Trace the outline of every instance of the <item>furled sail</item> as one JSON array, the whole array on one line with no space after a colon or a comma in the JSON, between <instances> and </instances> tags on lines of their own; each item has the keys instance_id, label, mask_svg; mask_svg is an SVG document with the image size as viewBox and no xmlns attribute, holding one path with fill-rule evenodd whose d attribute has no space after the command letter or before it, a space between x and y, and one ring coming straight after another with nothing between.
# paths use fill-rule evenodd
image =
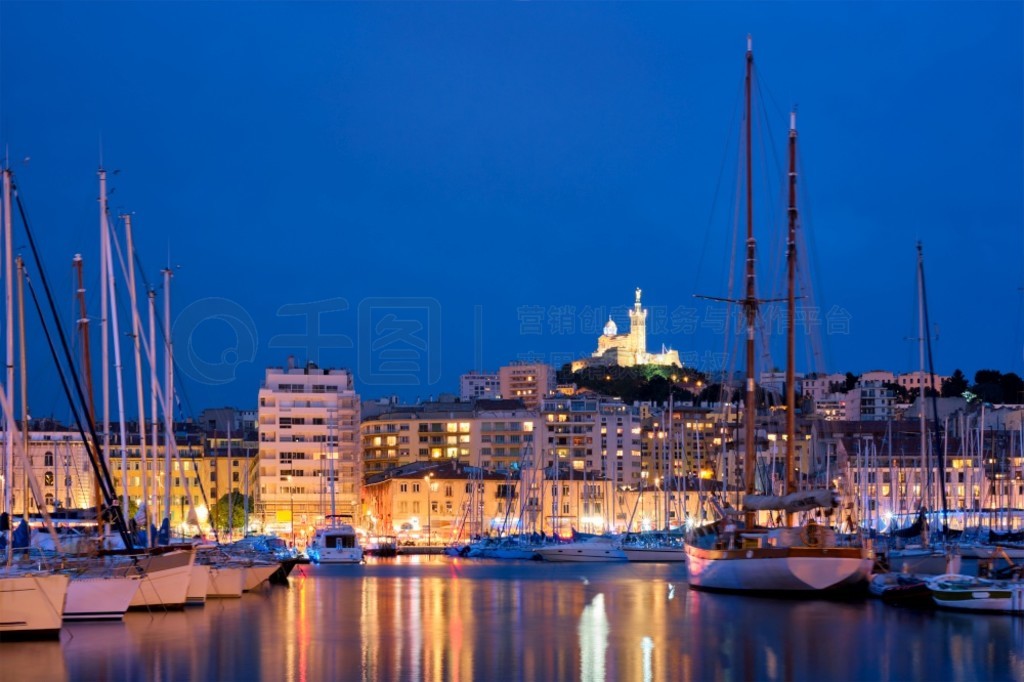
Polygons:
<instances>
[{"instance_id":1,"label":"furled sail","mask_svg":"<svg viewBox=\"0 0 1024 682\"><path fill-rule=\"evenodd\" d=\"M839 506L840 500L837 491L820 489L801 491L784 496L770 495L746 495L743 504L744 508L749 511L785 511L791 513L811 510L817 508L829 509Z\"/></svg>"}]
</instances>

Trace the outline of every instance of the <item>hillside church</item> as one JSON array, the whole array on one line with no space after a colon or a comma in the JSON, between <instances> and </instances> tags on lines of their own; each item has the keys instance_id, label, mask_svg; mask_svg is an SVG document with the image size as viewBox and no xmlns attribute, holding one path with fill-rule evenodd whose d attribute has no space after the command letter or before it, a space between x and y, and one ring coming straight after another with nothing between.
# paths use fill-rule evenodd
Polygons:
<instances>
[{"instance_id":1,"label":"hillside church","mask_svg":"<svg viewBox=\"0 0 1024 682\"><path fill-rule=\"evenodd\" d=\"M598 339L598 347L591 357L579 359L571 363L571 368L574 372L587 367L602 366L614 366L627 367L642 365L682 366L677 351L663 348L661 353L652 354L647 352L646 339L646 322L648 311L641 306L641 288L635 290L635 305L629 312L630 329L628 333L619 334L617 326L610 316L602 334Z\"/></svg>"}]
</instances>

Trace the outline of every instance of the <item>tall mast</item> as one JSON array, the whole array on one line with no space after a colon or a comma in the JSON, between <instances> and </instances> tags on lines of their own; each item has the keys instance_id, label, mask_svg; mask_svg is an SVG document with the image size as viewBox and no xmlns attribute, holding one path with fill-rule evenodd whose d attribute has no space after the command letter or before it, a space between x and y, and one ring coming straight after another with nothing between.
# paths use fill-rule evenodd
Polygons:
<instances>
[{"instance_id":1,"label":"tall mast","mask_svg":"<svg viewBox=\"0 0 1024 682\"><path fill-rule=\"evenodd\" d=\"M18 345L19 349L20 386L22 421L22 431L21 454L24 462L29 463L29 419L27 385L27 352L25 340L25 325L24 290L25 272L23 259L19 255L16 259L16 265L18 277L17 282L18 329L19 335ZM59 451L55 448L56 457L54 461L55 465L54 478L56 482L57 476L56 465L59 460ZM29 491L27 479L31 474L27 466L25 470L26 484L24 490ZM28 519L28 510L26 504L23 515ZM59 498L55 495L54 500ZM10 390L13 392L13 385Z\"/></svg>"},{"instance_id":2,"label":"tall mast","mask_svg":"<svg viewBox=\"0 0 1024 682\"><path fill-rule=\"evenodd\" d=\"M82 344L81 350L82 364L82 380L85 385L86 403L83 407L88 412L88 422L95 424L96 415L92 374L89 326L89 321L85 298L86 289L84 285L83 260L81 254L76 254L73 258L73 268L76 274L77 285L76 294L79 305L79 316L77 324ZM101 536L105 534L104 523L102 518L103 496L98 471L94 478L94 502L97 512L97 522L101 529ZM84 447L88 450L92 450L96 447L95 443L84 442ZM94 453L94 457L100 457L99 453Z\"/></svg>"},{"instance_id":3,"label":"tall mast","mask_svg":"<svg viewBox=\"0 0 1024 682\"><path fill-rule=\"evenodd\" d=\"M146 506L146 522L147 536L150 526L149 481L150 469L147 462L156 460L147 456L146 417L142 360L141 355L141 323L137 303L134 257L133 237L130 214L125 214L123 218L125 223L129 295L132 312L132 337L134 341L134 357L136 381L136 391L138 410L138 428L140 443L139 456L140 456L142 499Z\"/></svg>"},{"instance_id":4,"label":"tall mast","mask_svg":"<svg viewBox=\"0 0 1024 682\"><path fill-rule=\"evenodd\" d=\"M169 519L171 499L170 483L172 479L172 452L171 443L174 437L173 412L173 359L171 343L170 316L170 281L172 273L169 265L163 272L164 284L164 325L165 347L165 393L164 397L165 423L165 475L164 498L164 513Z\"/></svg>"},{"instance_id":5,"label":"tall mast","mask_svg":"<svg viewBox=\"0 0 1024 682\"><path fill-rule=\"evenodd\" d=\"M159 387L156 356L155 307L156 292L151 289L147 292L148 304L149 341L147 348L147 353L150 369L150 388L151 400L150 405L151 417L151 438L153 457L153 496L148 502L155 500L156 494L159 489L157 472L158 468L158 391ZM165 488L170 486L171 480L165 478ZM167 518L171 518L170 509L165 509ZM165 448L169 447L165 438Z\"/></svg>"},{"instance_id":6,"label":"tall mast","mask_svg":"<svg viewBox=\"0 0 1024 682\"><path fill-rule=\"evenodd\" d=\"M927 444L927 432L923 383L919 391L919 401L920 413L919 417L921 466L924 472L924 483L922 493L922 501L925 508L931 509L932 483L931 459ZM925 367L925 332L924 308L923 255L922 246L919 241L917 245L918 257L918 285L919 353L920 381L923 382Z\"/></svg>"},{"instance_id":7,"label":"tall mast","mask_svg":"<svg viewBox=\"0 0 1024 682\"><path fill-rule=\"evenodd\" d=\"M4 506L3 511L7 513L9 522L6 540L7 554L7 561L9 565L13 555L11 537L11 530L13 526L13 501L12 492L14 483L13 478L13 458L12 425L8 423L4 433L4 466L3 470L6 477L3 491L4 497ZM13 227L11 208L11 170L4 168L3 173L3 213L4 217L3 230L6 235L10 235ZM8 313L11 313L10 298L10 288L8 285ZM8 355L8 366L12 369L12 350ZM8 332L12 327L8 322Z\"/></svg>"},{"instance_id":8,"label":"tall mast","mask_svg":"<svg viewBox=\"0 0 1024 682\"><path fill-rule=\"evenodd\" d=\"M115 364L114 368L117 396L119 435L119 445L122 474L122 501L123 509L127 511L129 507L129 497L127 451L127 431L125 421L125 415L123 385L123 377L120 348L120 334L115 282L113 270L113 256L109 226L105 214L102 248L105 258L105 265L106 269L102 276L106 281L109 304L110 321L112 326L114 356ZM103 380L107 381L107 375L105 371ZM105 411L105 420L109 419Z\"/></svg>"},{"instance_id":9,"label":"tall mast","mask_svg":"<svg viewBox=\"0 0 1024 682\"><path fill-rule=\"evenodd\" d=\"M14 312L12 276L13 263L12 254L12 240L13 222L11 216L11 169L4 169L4 188L5 221L4 230L4 257L6 328L6 388L10 393L13 404L14 386ZM16 424L8 421L5 433L5 460L8 464L6 468L9 477L13 479L13 436L16 429ZM28 493L26 489L23 499L23 510L27 515L28 503ZM7 485L9 490L13 487L14 481L10 480ZM13 525L13 508L9 510ZM13 419L13 412L8 418Z\"/></svg>"},{"instance_id":10,"label":"tall mast","mask_svg":"<svg viewBox=\"0 0 1024 682\"><path fill-rule=\"evenodd\" d=\"M794 461L795 435L795 297L796 239L796 229L798 216L796 190L797 177L796 162L797 137L796 122L796 113L794 109L790 118L789 147L789 198L788 221L787 262L787 303L788 309L787 324L786 397L786 473L785 494L796 492L796 481ZM791 525L796 515L789 515L787 519Z\"/></svg>"},{"instance_id":11,"label":"tall mast","mask_svg":"<svg viewBox=\"0 0 1024 682\"><path fill-rule=\"evenodd\" d=\"M942 534L945 539L948 526L948 504L946 490L945 459L944 450L940 443L936 443L935 451L936 465L936 475L938 490L938 502L942 515ZM920 279L923 319L923 326L925 330L929 329L928 315L922 247L918 242ZM924 341L927 345L928 373L930 385L934 376L934 365L930 337L924 336ZM936 394L933 389L931 399L934 424L934 437L937 441L940 437L938 429L938 408ZM925 386L922 382L922 413L924 408Z\"/></svg>"},{"instance_id":12,"label":"tall mast","mask_svg":"<svg viewBox=\"0 0 1024 682\"><path fill-rule=\"evenodd\" d=\"M107 323L108 325L108 290L103 283L106 278L108 254L105 246L107 242L106 238L108 230L107 213L106 171L101 167L99 171L100 193L99 201L100 207L100 258L101 350L103 427L102 431L103 445L100 456L109 462L110 431L109 408L110 401L108 364L109 345ZM121 480L125 498L122 504L123 514L127 517L129 511L127 497L128 470L122 467ZM117 491L111 491L114 495Z\"/></svg>"},{"instance_id":13,"label":"tall mast","mask_svg":"<svg viewBox=\"0 0 1024 682\"><path fill-rule=\"evenodd\" d=\"M746 290L743 302L746 325L746 385L745 408L745 456L744 467L746 495L752 495L755 491L755 468L756 454L755 431L756 407L755 384L755 327L758 310L755 281L755 259L756 243L753 233L752 146L751 94L753 63L752 38L748 34L746 59L745 92L745 147L746 169L746 216L747 228L746 251ZM756 519L756 512L748 510L745 515L746 527L754 527Z\"/></svg>"}]
</instances>

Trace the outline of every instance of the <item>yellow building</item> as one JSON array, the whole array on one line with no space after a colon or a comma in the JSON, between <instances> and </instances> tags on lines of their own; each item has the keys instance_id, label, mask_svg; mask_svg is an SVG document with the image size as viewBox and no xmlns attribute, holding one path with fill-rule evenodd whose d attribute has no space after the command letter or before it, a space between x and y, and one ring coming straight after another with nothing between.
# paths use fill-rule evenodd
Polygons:
<instances>
[{"instance_id":1,"label":"yellow building","mask_svg":"<svg viewBox=\"0 0 1024 682\"><path fill-rule=\"evenodd\" d=\"M456 461L462 464L490 469L507 469L519 464L527 444L532 442L536 412L525 409L521 401L480 399L472 402L454 401L437 401L408 406L397 406L390 411L364 421L360 426L360 439L364 471L369 475L416 462Z\"/></svg>"},{"instance_id":2,"label":"yellow building","mask_svg":"<svg viewBox=\"0 0 1024 682\"><path fill-rule=\"evenodd\" d=\"M479 536L536 533L567 535L574 530L597 533L609 530L624 531L632 518L637 530L644 526L650 528L659 508L655 503L656 496L649 491L645 501L639 490L618 486L606 479L572 473L565 466L556 474L556 469L525 469L515 473L502 474L447 461L411 464L369 476L365 482L364 495L371 519L371 532L382 535L396 535L401 542L441 544L464 542Z\"/></svg>"}]
</instances>

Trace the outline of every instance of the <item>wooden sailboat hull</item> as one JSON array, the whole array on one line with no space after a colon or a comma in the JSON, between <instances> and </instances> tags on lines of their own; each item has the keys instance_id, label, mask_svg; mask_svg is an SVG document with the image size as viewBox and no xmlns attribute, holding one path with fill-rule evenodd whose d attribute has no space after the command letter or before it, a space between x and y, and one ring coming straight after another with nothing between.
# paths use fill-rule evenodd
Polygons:
<instances>
[{"instance_id":1,"label":"wooden sailboat hull","mask_svg":"<svg viewBox=\"0 0 1024 682\"><path fill-rule=\"evenodd\" d=\"M69 583L68 576L60 574L12 574L0 576L0 641L19 638L48 638L57 637L60 631Z\"/></svg>"},{"instance_id":2,"label":"wooden sailboat hull","mask_svg":"<svg viewBox=\"0 0 1024 682\"><path fill-rule=\"evenodd\" d=\"M687 544L686 551L690 587L697 590L763 593L809 593L853 589L866 584L873 562L861 548L815 547L754 548L746 549L704 549Z\"/></svg>"}]
</instances>

